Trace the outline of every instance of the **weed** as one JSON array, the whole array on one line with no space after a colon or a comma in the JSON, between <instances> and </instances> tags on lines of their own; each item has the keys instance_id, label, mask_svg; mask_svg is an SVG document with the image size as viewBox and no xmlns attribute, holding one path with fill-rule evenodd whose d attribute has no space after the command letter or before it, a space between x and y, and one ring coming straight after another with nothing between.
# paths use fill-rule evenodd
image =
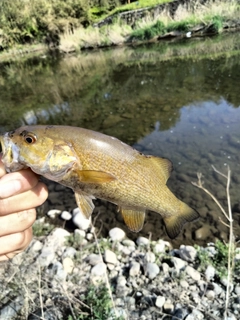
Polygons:
<instances>
[{"instance_id":1,"label":"weed","mask_svg":"<svg viewBox=\"0 0 240 320\"><path fill-rule=\"evenodd\" d=\"M217 240L215 244L216 254L215 252L214 257L211 257L208 251L204 248L202 248L198 246L194 247L197 249L197 258L199 265L200 272L206 270L207 266L211 265L215 268L216 272L216 273L219 277L221 279L225 278L227 276L228 256L229 245L222 242L223 241Z\"/></svg>"},{"instance_id":2,"label":"weed","mask_svg":"<svg viewBox=\"0 0 240 320\"><path fill-rule=\"evenodd\" d=\"M220 32L222 30L223 24L223 17L222 17L218 15L214 16L213 15L212 22L213 28L215 32Z\"/></svg>"},{"instance_id":3,"label":"weed","mask_svg":"<svg viewBox=\"0 0 240 320\"><path fill-rule=\"evenodd\" d=\"M37 237L44 236L48 235L55 227L56 226L46 223L44 223L40 221L36 221L33 225L33 235Z\"/></svg>"},{"instance_id":4,"label":"weed","mask_svg":"<svg viewBox=\"0 0 240 320\"><path fill-rule=\"evenodd\" d=\"M76 249L79 249L82 245L82 243L84 239L81 235L77 234L71 234L70 236L66 237L65 245L68 246L72 247Z\"/></svg>"},{"instance_id":5,"label":"weed","mask_svg":"<svg viewBox=\"0 0 240 320\"><path fill-rule=\"evenodd\" d=\"M80 300L87 306L83 306L82 310L82 314L78 315L78 320L85 320L89 319L100 320L108 319L109 316L112 316L112 306L112 302L109 295L108 288L104 285L106 284L101 284L97 287L92 285L90 285L87 291L87 294L85 295L80 296ZM71 316L67 319L71 320ZM112 319L117 319L116 317L114 318L112 317ZM118 320L120 320L120 318L118 318Z\"/></svg>"}]
</instances>

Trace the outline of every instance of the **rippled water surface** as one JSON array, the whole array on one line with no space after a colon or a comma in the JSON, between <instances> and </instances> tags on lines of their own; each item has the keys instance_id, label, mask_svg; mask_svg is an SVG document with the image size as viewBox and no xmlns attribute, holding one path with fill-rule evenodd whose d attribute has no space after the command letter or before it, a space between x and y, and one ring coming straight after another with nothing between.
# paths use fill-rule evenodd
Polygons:
<instances>
[{"instance_id":1,"label":"rippled water surface","mask_svg":"<svg viewBox=\"0 0 240 320\"><path fill-rule=\"evenodd\" d=\"M235 224L235 234L239 238L240 204L239 206L240 158L239 150L240 142L240 95L239 86L240 64L240 34L227 34L219 38L189 40L176 43L166 42L151 46L134 48L120 48L111 50L83 53L74 56L54 57L41 56L2 64L0 68L0 132L14 128L22 124L49 123L81 126L115 136L145 153L169 158L173 162L174 170L168 184L172 191L200 213L201 217L198 221L186 226L180 236L172 243L195 243L204 244L217 238L226 239L228 235L228 228L222 224L219 218L224 219L219 209L205 193L192 185L190 181L197 181L197 172L202 172L204 183L226 208L225 179L213 171L212 165L226 174L228 165L232 172L231 195ZM123 227L123 222L113 205L97 201L96 205L97 225L104 235L114 225ZM75 206L71 192L56 186L50 186L50 200L45 208L64 206L69 209ZM146 223L140 234L146 236L150 233L154 239L163 237L167 240L161 219L157 213L149 213L146 218ZM129 237L133 238L137 235L128 232Z\"/></svg>"}]
</instances>

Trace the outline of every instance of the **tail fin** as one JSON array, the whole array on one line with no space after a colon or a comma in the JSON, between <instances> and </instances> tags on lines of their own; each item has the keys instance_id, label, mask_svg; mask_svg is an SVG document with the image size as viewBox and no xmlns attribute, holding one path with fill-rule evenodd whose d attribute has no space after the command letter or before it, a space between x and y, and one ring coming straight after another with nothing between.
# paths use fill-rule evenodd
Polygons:
<instances>
[{"instance_id":1,"label":"tail fin","mask_svg":"<svg viewBox=\"0 0 240 320\"><path fill-rule=\"evenodd\" d=\"M181 202L179 214L169 216L165 218L164 219L164 220L166 231L169 237L172 239L176 238L180 232L183 227L185 223L194 221L195 220L199 218L199 216L198 212L191 208L186 204L183 202Z\"/></svg>"}]
</instances>

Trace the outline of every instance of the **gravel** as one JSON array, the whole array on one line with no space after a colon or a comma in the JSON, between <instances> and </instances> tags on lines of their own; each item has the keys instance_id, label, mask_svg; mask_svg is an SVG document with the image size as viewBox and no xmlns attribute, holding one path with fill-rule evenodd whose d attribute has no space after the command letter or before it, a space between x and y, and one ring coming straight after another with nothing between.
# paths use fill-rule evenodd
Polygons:
<instances>
[{"instance_id":1,"label":"gravel","mask_svg":"<svg viewBox=\"0 0 240 320\"><path fill-rule=\"evenodd\" d=\"M83 223L83 230L76 229L73 235L61 228L55 228L49 235L34 238L28 249L8 262L0 264L0 284L3 289L0 295L0 320L21 319L36 319L42 316L41 312L44 312L45 319L68 319L70 315L81 315L81 319L157 319L174 320L179 319L192 320L203 319L216 320L223 319L226 289L226 279L221 279L212 265L206 265L204 271L200 265L197 256L197 251L194 247L181 245L179 249L172 249L169 243L161 239L157 241L151 241L143 236L134 241L127 239L125 232L118 228L110 229L108 238L95 241L94 228ZM96 293L95 299L102 299L97 293L102 284L107 288L110 286L115 308L111 307L108 315L98 318L94 318L92 302L86 298L92 291ZM228 315L228 319L240 319L239 284L233 279L231 286L231 293ZM211 244L204 249L213 260L216 253L215 245Z\"/></svg>"}]
</instances>

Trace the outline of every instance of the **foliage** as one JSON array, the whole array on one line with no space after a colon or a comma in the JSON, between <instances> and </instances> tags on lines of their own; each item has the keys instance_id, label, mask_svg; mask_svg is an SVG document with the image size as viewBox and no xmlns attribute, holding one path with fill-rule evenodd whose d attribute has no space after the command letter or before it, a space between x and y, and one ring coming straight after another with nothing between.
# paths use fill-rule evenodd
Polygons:
<instances>
[{"instance_id":1,"label":"foliage","mask_svg":"<svg viewBox=\"0 0 240 320\"><path fill-rule=\"evenodd\" d=\"M216 270L217 275L221 278L222 278L226 277L227 273L228 259L228 250L229 244L224 243L219 240L217 240L215 244L215 245L216 252L212 258L208 251L204 248L197 246L197 258L199 265L200 270L204 270L206 269L208 265L212 265Z\"/></svg>"},{"instance_id":2,"label":"foliage","mask_svg":"<svg viewBox=\"0 0 240 320\"><path fill-rule=\"evenodd\" d=\"M77 320L88 320L86 319L103 320L108 319L110 316L112 320L124 320L120 317L115 317L113 313L113 307L112 302L110 298L108 288L104 285L106 284L100 284L99 286L95 286L91 285L88 289L86 295L80 297L80 298L83 303L82 313L78 316ZM72 316L68 316L68 320L72 320Z\"/></svg>"},{"instance_id":3,"label":"foliage","mask_svg":"<svg viewBox=\"0 0 240 320\"><path fill-rule=\"evenodd\" d=\"M49 234L55 227L55 226L50 224L39 222L41 221L36 221L33 225L33 232L34 236L38 237L43 236L45 236Z\"/></svg>"},{"instance_id":4,"label":"foliage","mask_svg":"<svg viewBox=\"0 0 240 320\"><path fill-rule=\"evenodd\" d=\"M151 26L146 27L142 29L139 29L131 33L130 40L132 40L137 39L142 41L144 40L148 40L160 35L164 34L166 32L166 28L164 24L164 23L159 20L156 23Z\"/></svg>"},{"instance_id":5,"label":"foliage","mask_svg":"<svg viewBox=\"0 0 240 320\"><path fill-rule=\"evenodd\" d=\"M221 31L221 30L223 26L223 17L219 16L220 15L215 15L214 17L213 15L212 21L213 31L217 32Z\"/></svg>"}]
</instances>

